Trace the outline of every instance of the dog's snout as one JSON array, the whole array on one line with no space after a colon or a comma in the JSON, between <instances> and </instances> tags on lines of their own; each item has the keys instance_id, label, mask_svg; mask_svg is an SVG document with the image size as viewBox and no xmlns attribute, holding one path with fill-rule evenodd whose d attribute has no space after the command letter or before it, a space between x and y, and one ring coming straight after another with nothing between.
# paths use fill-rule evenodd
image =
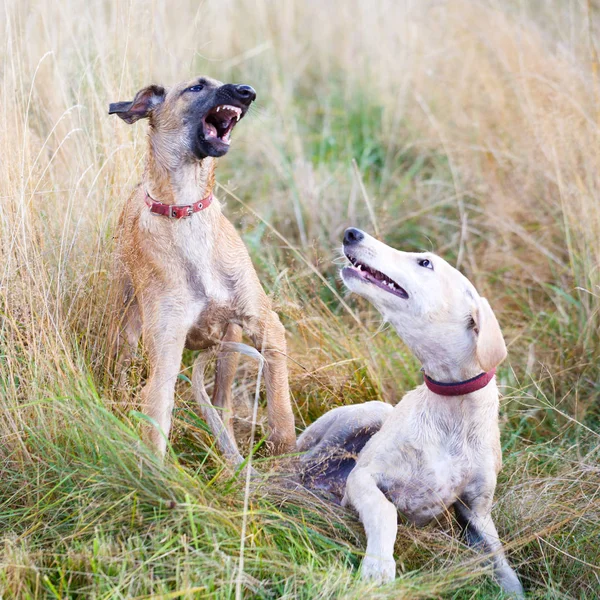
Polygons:
<instances>
[{"instance_id":1,"label":"dog's snout","mask_svg":"<svg viewBox=\"0 0 600 600\"><path fill-rule=\"evenodd\" d=\"M364 239L364 235L362 231L356 228L349 228L345 230L343 241L344 245L350 245L358 243Z\"/></svg>"},{"instance_id":2,"label":"dog's snout","mask_svg":"<svg viewBox=\"0 0 600 600\"><path fill-rule=\"evenodd\" d=\"M236 85L234 89L237 96L243 103L248 104L252 103L256 98L256 92L251 86L247 85Z\"/></svg>"}]
</instances>

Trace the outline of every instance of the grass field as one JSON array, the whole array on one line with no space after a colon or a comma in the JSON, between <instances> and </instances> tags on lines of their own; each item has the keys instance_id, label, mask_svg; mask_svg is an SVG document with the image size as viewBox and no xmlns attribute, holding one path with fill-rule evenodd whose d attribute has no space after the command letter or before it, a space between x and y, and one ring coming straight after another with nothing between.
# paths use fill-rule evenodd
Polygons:
<instances>
[{"instance_id":1,"label":"grass field","mask_svg":"<svg viewBox=\"0 0 600 600\"><path fill-rule=\"evenodd\" d=\"M0 17L0 598L228 598L237 595L249 598L500 598L486 565L458 541L452 521L420 530L401 527L396 549L398 580L380 589L360 583L356 573L366 541L356 518L313 497L263 484L244 507L244 482L227 474L192 406L189 378L193 355L184 355L170 455L162 466L138 443L139 415L131 409L145 377L142 356L131 374L130 406L122 404L103 368L109 311L106 303L112 236L120 209L141 174L146 128L143 122L130 127L107 113L108 102L130 99L139 88L151 82L170 84L197 74L253 85L259 94L256 106L236 130L230 154L220 161L217 175L226 213L239 230L288 331L290 381L299 431L333 406L380 399L393 403L420 381L419 364L367 303L344 295L337 273L343 228L353 224L404 250L432 249L459 267L492 303L506 336L510 355L499 371L504 467L498 484L494 516L512 561L531 598L600 598L600 73L600 7L592 0L403 1L147 0L1 0ZM241 413L252 402L256 370L250 359L243 359L235 387ZM244 567L240 575L240 544L245 520ZM262 458L257 468L268 472L272 463Z\"/></svg>"}]
</instances>

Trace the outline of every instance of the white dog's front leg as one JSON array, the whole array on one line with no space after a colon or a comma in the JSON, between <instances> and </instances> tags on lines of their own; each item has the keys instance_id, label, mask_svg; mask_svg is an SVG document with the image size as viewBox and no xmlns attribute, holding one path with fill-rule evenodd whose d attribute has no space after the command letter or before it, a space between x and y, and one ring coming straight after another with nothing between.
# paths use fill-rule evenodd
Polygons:
<instances>
[{"instance_id":1,"label":"white dog's front leg","mask_svg":"<svg viewBox=\"0 0 600 600\"><path fill-rule=\"evenodd\" d=\"M463 529L466 540L468 544L479 551L490 555L495 577L503 591L511 597L520 599L525 597L523 589L518 577L507 561L495 526L488 508L484 505L472 509L466 503L459 500L455 504L455 510L459 523ZM476 500L473 504L477 505Z\"/></svg>"},{"instance_id":2,"label":"white dog's front leg","mask_svg":"<svg viewBox=\"0 0 600 600\"><path fill-rule=\"evenodd\" d=\"M367 545L366 554L361 566L361 577L381 584L393 581L395 577L395 562L393 556L393 552L397 531L397 511L395 506L389 501L378 487L374 479L367 471L360 469L354 469L348 478L343 506L352 505L357 511L364 527L367 538Z\"/></svg>"}]
</instances>

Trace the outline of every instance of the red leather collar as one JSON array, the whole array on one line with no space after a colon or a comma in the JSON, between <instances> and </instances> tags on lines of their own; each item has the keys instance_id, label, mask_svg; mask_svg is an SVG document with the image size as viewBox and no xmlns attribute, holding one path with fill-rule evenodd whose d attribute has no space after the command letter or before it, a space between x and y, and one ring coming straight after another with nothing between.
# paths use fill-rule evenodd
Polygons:
<instances>
[{"instance_id":1,"label":"red leather collar","mask_svg":"<svg viewBox=\"0 0 600 600\"><path fill-rule=\"evenodd\" d=\"M213 194L211 193L206 197L192 204L166 204L152 199L146 191L145 196L145 203L149 206L151 214L165 216L171 218L178 219L190 217L195 213L200 211L209 207L213 200Z\"/></svg>"},{"instance_id":2,"label":"red leather collar","mask_svg":"<svg viewBox=\"0 0 600 600\"><path fill-rule=\"evenodd\" d=\"M427 387L433 392L439 395L446 396L459 396L468 394L479 390L483 388L491 381L495 374L496 370L495 368L487 372L482 373L468 380L455 383L443 383L433 380L424 373L424 380Z\"/></svg>"}]
</instances>

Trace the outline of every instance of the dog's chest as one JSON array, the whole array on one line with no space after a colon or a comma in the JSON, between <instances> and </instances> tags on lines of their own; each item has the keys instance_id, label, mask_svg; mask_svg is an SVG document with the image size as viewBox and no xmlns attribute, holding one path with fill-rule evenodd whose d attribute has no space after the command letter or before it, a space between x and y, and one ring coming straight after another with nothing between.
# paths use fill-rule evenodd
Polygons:
<instances>
[{"instance_id":1,"label":"dog's chest","mask_svg":"<svg viewBox=\"0 0 600 600\"><path fill-rule=\"evenodd\" d=\"M171 241L171 250L175 257L175 262L172 269L178 269L181 275L180 279L184 281L188 295L199 307L204 307L209 304L227 306L231 305L233 294L233 286L229 285L227 274L220 263L216 245L216 237L211 231L201 227L193 220L177 223L179 230Z\"/></svg>"},{"instance_id":2,"label":"dog's chest","mask_svg":"<svg viewBox=\"0 0 600 600\"><path fill-rule=\"evenodd\" d=\"M398 449L394 456L388 457L396 464L401 464L402 468L396 471L389 477L383 477L380 486L382 490L408 520L422 526L453 504L469 482L474 467L467 453L456 453L439 448L433 450L413 447L409 445Z\"/></svg>"},{"instance_id":3,"label":"dog's chest","mask_svg":"<svg viewBox=\"0 0 600 600\"><path fill-rule=\"evenodd\" d=\"M489 417L481 413L477 405L472 406L462 402L429 402L423 385L407 395L397 406L380 431L372 438L359 458L356 466L363 466L378 475L378 484L390 500L412 522L422 525L446 510L463 494L465 489L480 472L493 469L493 429L482 425Z\"/></svg>"},{"instance_id":4,"label":"dog's chest","mask_svg":"<svg viewBox=\"0 0 600 600\"><path fill-rule=\"evenodd\" d=\"M174 221L152 215L146 211L142 211L139 222L140 228L144 236L150 239L155 262L159 262L165 279L170 285L181 288L179 294L182 298L187 296L188 302L201 307L209 302L226 305L231 303L232 289L227 280L227 275L220 263L217 245L218 237L218 230L213 223L208 221L198 214L189 219Z\"/></svg>"},{"instance_id":5,"label":"dog's chest","mask_svg":"<svg viewBox=\"0 0 600 600\"><path fill-rule=\"evenodd\" d=\"M142 211L139 222L140 229L151 248L147 253L151 256L152 276L161 281L168 295L179 301L178 309L185 308L185 313L180 320L187 323L188 331L186 345L192 349L208 348L221 340L231 322L244 327L254 323L257 313L255 303L244 301L243 261L233 255L223 236L219 220L199 213L188 220L170 221L151 215L146 211ZM130 265L131 272L135 271L135 262Z\"/></svg>"},{"instance_id":6,"label":"dog's chest","mask_svg":"<svg viewBox=\"0 0 600 600\"><path fill-rule=\"evenodd\" d=\"M214 248L202 242L195 244L179 243L177 250L180 260L180 266L182 270L189 294L193 299L202 303L214 303L218 305L229 305L232 299L233 291L232 287L227 284L227 277L215 259Z\"/></svg>"}]
</instances>

